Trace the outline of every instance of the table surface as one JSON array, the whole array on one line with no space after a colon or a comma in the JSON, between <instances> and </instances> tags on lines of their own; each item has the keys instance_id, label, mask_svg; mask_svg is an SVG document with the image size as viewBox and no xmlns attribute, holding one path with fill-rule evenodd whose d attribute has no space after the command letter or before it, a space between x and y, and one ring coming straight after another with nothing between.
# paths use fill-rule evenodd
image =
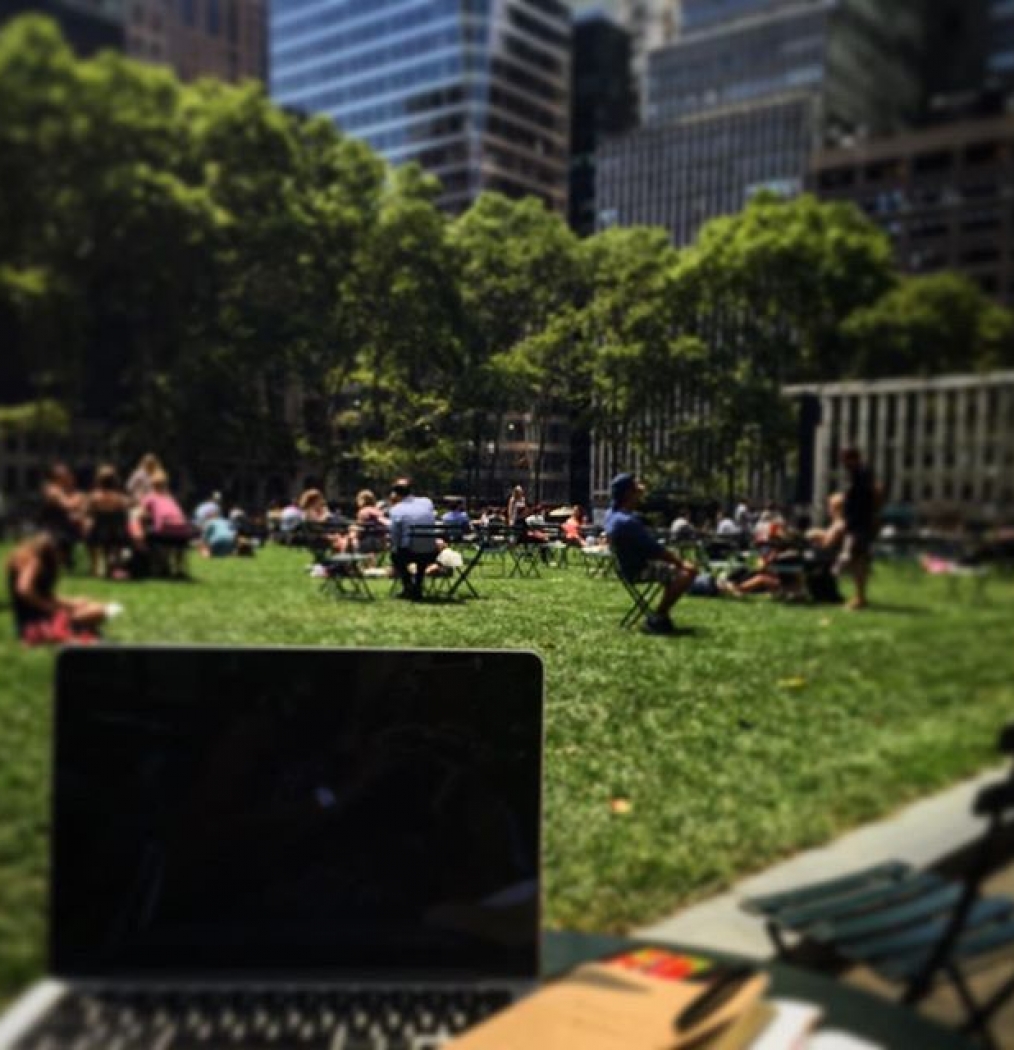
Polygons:
<instances>
[{"instance_id":1,"label":"table surface","mask_svg":"<svg viewBox=\"0 0 1014 1050\"><path fill-rule=\"evenodd\" d=\"M891 1050L969 1050L975 1045L961 1034L941 1027L921 1017L910 1009L811 972L779 962L770 962L762 966L772 978L770 994L777 997L797 999L819 1004L825 1011L823 1027L847 1031ZM581 963L652 942L604 935L595 935L566 932L546 932L543 941L543 974L547 977L557 976ZM655 942L658 946L699 955L708 953L699 948L686 948Z\"/></svg>"}]
</instances>

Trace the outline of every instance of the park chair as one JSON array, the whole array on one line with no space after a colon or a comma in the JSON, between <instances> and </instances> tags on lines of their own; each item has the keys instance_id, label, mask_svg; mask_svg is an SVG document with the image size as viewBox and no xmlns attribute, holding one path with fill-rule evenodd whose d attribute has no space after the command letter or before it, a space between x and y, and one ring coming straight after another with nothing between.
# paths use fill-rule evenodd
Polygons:
<instances>
[{"instance_id":1,"label":"park chair","mask_svg":"<svg viewBox=\"0 0 1014 1050\"><path fill-rule=\"evenodd\" d=\"M318 555L317 564L323 567L324 573L321 584L321 593L334 598L346 597L359 598L372 601L374 597L363 574L363 565L369 560L367 555L352 553L333 553Z\"/></svg>"},{"instance_id":2,"label":"park chair","mask_svg":"<svg viewBox=\"0 0 1014 1050\"><path fill-rule=\"evenodd\" d=\"M542 544L531 539L529 530L526 525L512 527L510 531L510 538L507 549L511 565L508 577L531 578L541 578L540 563L542 556Z\"/></svg>"},{"instance_id":3,"label":"park chair","mask_svg":"<svg viewBox=\"0 0 1014 1050\"><path fill-rule=\"evenodd\" d=\"M780 956L798 961L802 950L817 948L837 961L865 965L882 977L903 987L901 1001L916 1008L942 979L946 978L954 987L968 1016L961 1030L978 1035L988 1047L996 1045L987 1025L1014 992L1014 975L1009 978L982 1003L975 998L968 981L968 966L1014 951L1014 899L1000 895L982 895L981 885L1003 857L1001 848L1009 839L1009 819L1014 813L1014 774L1006 779L983 788L974 799L973 814L987 819L987 828L974 846L963 876L950 878L933 871L919 871L900 861L882 863L847 876L745 901L744 910L765 918L767 931ZM1007 754L1014 753L1014 728L1012 724L1001 733L1000 748Z\"/></svg>"},{"instance_id":4,"label":"park chair","mask_svg":"<svg viewBox=\"0 0 1014 1050\"><path fill-rule=\"evenodd\" d=\"M617 561L615 567L616 574L619 578L631 603L621 620L621 627L626 628L633 626L640 620L644 620L653 613L655 602L663 589L663 584L657 580L631 580L624 573Z\"/></svg>"}]
</instances>

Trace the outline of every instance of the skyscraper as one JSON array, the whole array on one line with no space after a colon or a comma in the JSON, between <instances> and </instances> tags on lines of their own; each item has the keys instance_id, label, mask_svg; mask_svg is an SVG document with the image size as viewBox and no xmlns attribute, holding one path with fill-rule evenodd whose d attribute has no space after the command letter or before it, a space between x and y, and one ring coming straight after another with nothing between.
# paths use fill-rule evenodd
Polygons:
<instances>
[{"instance_id":1,"label":"skyscraper","mask_svg":"<svg viewBox=\"0 0 1014 1050\"><path fill-rule=\"evenodd\" d=\"M631 75L630 34L602 12L591 10L576 17L573 34L573 61L569 219L572 228L584 237L595 231L595 200L596 150L603 137L620 135L634 127L637 121L637 99Z\"/></svg>"},{"instance_id":2,"label":"skyscraper","mask_svg":"<svg viewBox=\"0 0 1014 1050\"><path fill-rule=\"evenodd\" d=\"M648 56L650 52L671 42L678 36L681 20L681 6L685 0L569 0L576 14L600 12L612 16L629 35L631 43L631 67L635 90L639 99L642 113L645 105L645 81L648 65Z\"/></svg>"},{"instance_id":3,"label":"skyscraper","mask_svg":"<svg viewBox=\"0 0 1014 1050\"><path fill-rule=\"evenodd\" d=\"M811 153L822 146L906 127L918 116L921 100L918 0L896 0L888 5L873 6L865 0L683 0L681 35L676 42L650 55L645 129L602 147L596 202L600 225L665 225L679 244L690 242L707 219L739 210L756 190L769 188L790 196L802 189Z\"/></svg>"},{"instance_id":4,"label":"skyscraper","mask_svg":"<svg viewBox=\"0 0 1014 1050\"><path fill-rule=\"evenodd\" d=\"M266 0L128 0L126 26L126 52L135 58L170 65L183 80L190 80L204 75L234 82L249 78L266 81Z\"/></svg>"},{"instance_id":5,"label":"skyscraper","mask_svg":"<svg viewBox=\"0 0 1014 1050\"><path fill-rule=\"evenodd\" d=\"M392 163L416 161L443 181L442 207L461 211L484 189L498 190L513 196L536 194L561 213L566 208L570 74L570 11L561 0L375 0L368 5L354 0L274 0L271 9L271 91L281 105L306 112L328 114L346 133L366 140Z\"/></svg>"}]
</instances>

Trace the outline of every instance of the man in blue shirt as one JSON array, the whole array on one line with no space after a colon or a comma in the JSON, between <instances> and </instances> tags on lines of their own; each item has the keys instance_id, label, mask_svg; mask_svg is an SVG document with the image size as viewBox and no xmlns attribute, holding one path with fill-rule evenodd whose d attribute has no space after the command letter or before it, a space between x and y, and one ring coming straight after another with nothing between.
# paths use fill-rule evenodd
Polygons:
<instances>
[{"instance_id":1,"label":"man in blue shirt","mask_svg":"<svg viewBox=\"0 0 1014 1050\"><path fill-rule=\"evenodd\" d=\"M441 523L445 528L450 539L459 540L470 530L471 525L469 516L465 510L461 500L454 500L446 513L442 516Z\"/></svg>"},{"instance_id":2,"label":"man in blue shirt","mask_svg":"<svg viewBox=\"0 0 1014 1050\"><path fill-rule=\"evenodd\" d=\"M670 616L671 608L690 587L696 575L696 569L668 550L652 533L634 511L645 490L633 474L625 473L614 478L611 484L612 506L605 519L605 531L623 577L631 582L655 580L663 584L663 593L656 612L646 618L645 631L655 634L674 634L674 628Z\"/></svg>"},{"instance_id":3,"label":"man in blue shirt","mask_svg":"<svg viewBox=\"0 0 1014 1050\"><path fill-rule=\"evenodd\" d=\"M406 477L396 480L391 490L389 511L391 560L402 582L400 597L418 601L422 596L422 587L426 569L436 560L437 552L434 530L436 519L434 505L429 498L412 495L411 483ZM418 527L429 535L413 535L413 530ZM409 570L413 565L415 570L414 574Z\"/></svg>"}]
</instances>

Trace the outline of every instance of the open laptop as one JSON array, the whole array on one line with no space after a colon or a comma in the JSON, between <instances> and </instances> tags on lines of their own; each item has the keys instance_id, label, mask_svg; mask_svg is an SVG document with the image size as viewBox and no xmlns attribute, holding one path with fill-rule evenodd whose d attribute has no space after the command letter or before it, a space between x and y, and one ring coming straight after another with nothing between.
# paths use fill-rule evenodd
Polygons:
<instances>
[{"instance_id":1,"label":"open laptop","mask_svg":"<svg viewBox=\"0 0 1014 1050\"><path fill-rule=\"evenodd\" d=\"M101 647L64 651L57 665L53 776L49 976L27 992L0 1022L0 1050L300 1047L333 1050L429 1050L533 988L539 969L539 883L543 680L540 658L525 652Z\"/></svg>"}]
</instances>

